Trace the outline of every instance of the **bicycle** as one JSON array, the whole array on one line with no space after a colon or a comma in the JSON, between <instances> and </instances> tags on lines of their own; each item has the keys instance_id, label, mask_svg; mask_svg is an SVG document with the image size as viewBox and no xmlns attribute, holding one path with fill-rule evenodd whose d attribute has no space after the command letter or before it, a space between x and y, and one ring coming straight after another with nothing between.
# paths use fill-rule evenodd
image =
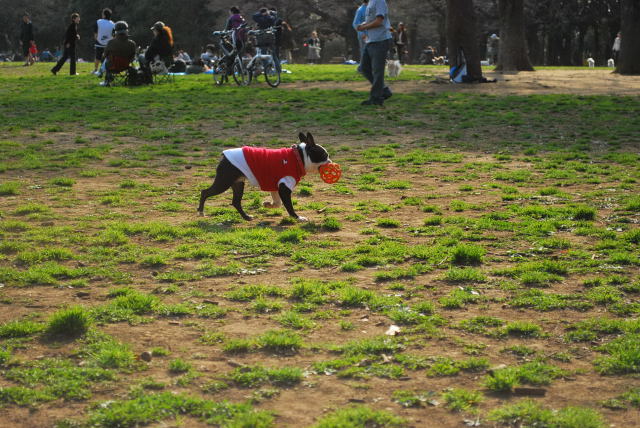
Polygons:
<instances>
[{"instance_id":1,"label":"bicycle","mask_svg":"<svg viewBox=\"0 0 640 428\"><path fill-rule=\"evenodd\" d=\"M224 56L214 61L213 74L213 78L216 85L221 85L229 80L229 75L231 75L238 86L243 86L248 84L249 80L246 68L244 66L241 53L236 48L232 36L234 30L226 31L214 31L213 35Z\"/></svg>"},{"instance_id":2,"label":"bicycle","mask_svg":"<svg viewBox=\"0 0 640 428\"><path fill-rule=\"evenodd\" d=\"M248 74L248 82L251 83L254 78L257 79L260 74L264 74L266 82L272 87L276 87L280 84L281 78L280 68L276 66L273 54L273 50L275 45L275 36L276 28L272 27L264 30L250 30L248 34L255 37L256 41L256 54L246 66Z\"/></svg>"}]
</instances>

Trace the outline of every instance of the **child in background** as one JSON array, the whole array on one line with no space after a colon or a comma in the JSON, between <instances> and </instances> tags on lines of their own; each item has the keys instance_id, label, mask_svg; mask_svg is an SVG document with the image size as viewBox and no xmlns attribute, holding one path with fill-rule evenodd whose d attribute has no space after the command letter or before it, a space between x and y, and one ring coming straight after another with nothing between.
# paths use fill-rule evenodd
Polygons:
<instances>
[{"instance_id":1,"label":"child in background","mask_svg":"<svg viewBox=\"0 0 640 428\"><path fill-rule=\"evenodd\" d=\"M33 65L36 61L38 52L37 47L34 41L31 41L31 43L29 49L28 60L27 60L29 65Z\"/></svg>"}]
</instances>

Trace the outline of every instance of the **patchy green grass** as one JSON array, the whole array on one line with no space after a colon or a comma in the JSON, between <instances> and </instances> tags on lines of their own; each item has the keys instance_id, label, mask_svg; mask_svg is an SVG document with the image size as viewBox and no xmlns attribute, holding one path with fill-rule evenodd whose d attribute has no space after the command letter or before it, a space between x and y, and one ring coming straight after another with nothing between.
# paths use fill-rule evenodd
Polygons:
<instances>
[{"instance_id":1,"label":"patchy green grass","mask_svg":"<svg viewBox=\"0 0 640 428\"><path fill-rule=\"evenodd\" d=\"M640 100L634 96L472 93L466 88L441 86L406 93L403 80L429 80L446 67L406 66L401 78L390 81L399 88L384 109L362 109L363 92L350 90L350 81L363 81L351 65L293 65L276 91L260 83L249 87L213 86L210 75L177 76L175 84L103 90L89 74L91 64L78 64L83 73L75 79L51 76L45 63L23 69L2 63L0 67L0 299L5 315L0 324L0 419L18 414L37 426L39 414L61 415L49 423L60 427L83 426L204 425L238 427L277 427L295 421L300 426L423 426L424 412L444 426L478 419L482 424L562 427L625 426L639 401L628 379L637 375L640 302L639 156L635 136L640 133ZM230 204L230 192L208 199L204 218L194 215L201 189L210 185L223 150L244 145L290 147L299 131L310 131L344 170L340 182L329 186L313 174L306 175L294 194L295 209L310 221L298 223L282 210L263 207L263 194L247 186L242 204L255 220L245 223ZM561 390L570 379L609 391L604 397L579 392L566 398L568 408L558 408L551 393L522 402L509 398L527 385ZM426 379L439 387L432 392L418 387ZM368 405L343 408L350 400ZM327 82L307 90L308 81ZM619 409L597 414L602 406Z\"/></svg>"}]
</instances>

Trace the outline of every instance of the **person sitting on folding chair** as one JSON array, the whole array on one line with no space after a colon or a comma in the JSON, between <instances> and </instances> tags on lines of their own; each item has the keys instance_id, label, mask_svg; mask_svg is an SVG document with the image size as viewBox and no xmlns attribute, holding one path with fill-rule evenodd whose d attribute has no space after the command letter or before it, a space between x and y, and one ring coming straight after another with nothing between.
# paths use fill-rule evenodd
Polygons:
<instances>
[{"instance_id":1,"label":"person sitting on folding chair","mask_svg":"<svg viewBox=\"0 0 640 428\"><path fill-rule=\"evenodd\" d=\"M105 81L100 84L107 87L113 81L114 75L124 72L128 72L131 63L135 57L136 51L136 44L133 40L129 39L128 30L128 24L124 21L118 21L114 27L115 37L109 41L105 49L104 54L105 60L104 64L105 72Z\"/></svg>"},{"instance_id":2,"label":"person sitting on folding chair","mask_svg":"<svg viewBox=\"0 0 640 428\"><path fill-rule=\"evenodd\" d=\"M174 44L172 30L162 22L158 20L151 28L154 34L154 36L149 46L145 51L144 56L140 55L139 60L141 67L148 75L152 75L152 63L159 61L164 63L165 73L173 63L173 48Z\"/></svg>"}]
</instances>

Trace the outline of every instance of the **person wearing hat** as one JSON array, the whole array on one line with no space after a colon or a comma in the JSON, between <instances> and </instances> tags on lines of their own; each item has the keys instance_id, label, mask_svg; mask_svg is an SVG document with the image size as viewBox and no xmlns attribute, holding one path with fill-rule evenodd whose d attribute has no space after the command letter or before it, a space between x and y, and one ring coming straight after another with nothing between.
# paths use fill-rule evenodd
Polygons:
<instances>
[{"instance_id":1,"label":"person wearing hat","mask_svg":"<svg viewBox=\"0 0 640 428\"><path fill-rule=\"evenodd\" d=\"M145 53L144 58L144 65L145 67L157 57L159 57L169 67L173 61L173 47L174 43L171 28L167 26L162 22L158 20L151 28L154 34L152 41Z\"/></svg>"},{"instance_id":2,"label":"person wearing hat","mask_svg":"<svg viewBox=\"0 0 640 428\"><path fill-rule=\"evenodd\" d=\"M114 26L114 37L108 42L105 48L104 53L103 71L109 68L110 64L114 57L126 58L130 64L135 57L136 51L136 43L128 37L128 24L124 21L118 21ZM108 84L108 75L103 84Z\"/></svg>"},{"instance_id":3,"label":"person wearing hat","mask_svg":"<svg viewBox=\"0 0 640 428\"><path fill-rule=\"evenodd\" d=\"M115 37L109 41L105 48L104 55L107 59L112 56L127 58L131 61L134 59L136 51L136 43L128 37L128 24L124 21L118 21L114 26L114 31Z\"/></svg>"}]
</instances>

